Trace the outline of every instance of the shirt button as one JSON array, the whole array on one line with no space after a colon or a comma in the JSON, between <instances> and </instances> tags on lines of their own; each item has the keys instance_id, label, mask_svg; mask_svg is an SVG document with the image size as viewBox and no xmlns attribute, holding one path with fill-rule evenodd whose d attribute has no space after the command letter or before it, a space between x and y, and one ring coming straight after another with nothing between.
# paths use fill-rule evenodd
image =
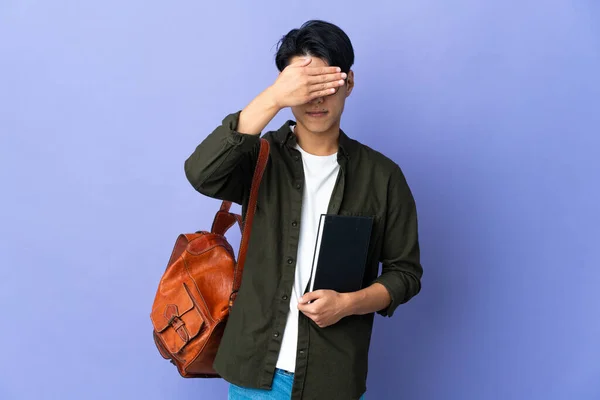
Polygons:
<instances>
[{"instance_id":1,"label":"shirt button","mask_svg":"<svg viewBox=\"0 0 600 400\"><path fill-rule=\"evenodd\" d=\"M278 338L279 336L279 332L275 332L273 335L274 338Z\"/></svg>"},{"instance_id":2,"label":"shirt button","mask_svg":"<svg viewBox=\"0 0 600 400\"><path fill-rule=\"evenodd\" d=\"M288 258L287 262L288 264L292 264L293 262L293 258Z\"/></svg>"},{"instance_id":3,"label":"shirt button","mask_svg":"<svg viewBox=\"0 0 600 400\"><path fill-rule=\"evenodd\" d=\"M300 350L299 353L302 357L304 354L304 350Z\"/></svg>"},{"instance_id":4,"label":"shirt button","mask_svg":"<svg viewBox=\"0 0 600 400\"><path fill-rule=\"evenodd\" d=\"M288 296L287 295L283 295L282 298L284 301L288 299Z\"/></svg>"},{"instance_id":5,"label":"shirt button","mask_svg":"<svg viewBox=\"0 0 600 400\"><path fill-rule=\"evenodd\" d=\"M292 224L293 227L297 227L298 224L297 221L293 221Z\"/></svg>"},{"instance_id":6,"label":"shirt button","mask_svg":"<svg viewBox=\"0 0 600 400\"><path fill-rule=\"evenodd\" d=\"M302 185L299 183L297 184L296 185L296 189L301 189Z\"/></svg>"},{"instance_id":7,"label":"shirt button","mask_svg":"<svg viewBox=\"0 0 600 400\"><path fill-rule=\"evenodd\" d=\"M297 155L295 155L294 158L295 161L299 161L300 157Z\"/></svg>"}]
</instances>

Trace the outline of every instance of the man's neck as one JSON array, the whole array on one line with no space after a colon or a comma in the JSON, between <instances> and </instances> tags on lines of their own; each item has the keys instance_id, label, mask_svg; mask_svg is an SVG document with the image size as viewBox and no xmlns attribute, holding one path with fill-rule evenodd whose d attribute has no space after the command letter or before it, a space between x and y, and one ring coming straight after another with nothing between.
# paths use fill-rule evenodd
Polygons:
<instances>
[{"instance_id":1,"label":"man's neck","mask_svg":"<svg viewBox=\"0 0 600 400\"><path fill-rule=\"evenodd\" d=\"M334 125L326 132L315 133L310 131L301 124L297 123L294 129L294 132L297 138L297 143L302 149L308 153L319 156L326 156L331 155L337 152L339 147L339 135L340 137L339 123Z\"/></svg>"}]
</instances>

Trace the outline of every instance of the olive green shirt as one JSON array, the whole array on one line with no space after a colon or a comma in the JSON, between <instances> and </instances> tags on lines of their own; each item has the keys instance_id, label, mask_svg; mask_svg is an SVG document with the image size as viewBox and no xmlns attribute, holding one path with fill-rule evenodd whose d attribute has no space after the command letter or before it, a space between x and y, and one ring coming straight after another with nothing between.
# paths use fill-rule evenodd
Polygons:
<instances>
[{"instance_id":1,"label":"olive green shirt","mask_svg":"<svg viewBox=\"0 0 600 400\"><path fill-rule=\"evenodd\" d=\"M260 188L240 291L232 308L214 364L215 369L227 382L246 387L270 389L285 327L294 280L300 229L304 178L301 154L295 147L296 137L290 128L294 121L287 121L280 129L263 135L271 144L269 159ZM409 187L399 166L384 155L350 138L340 129L338 160L340 169L328 208L329 214L372 216L374 221L363 284L364 288L377 281L388 290L392 302L378 314L391 317L398 305L408 301L420 291L423 270L420 261L416 206ZM303 314L299 313L297 352L292 400L358 399L366 390L368 356L374 313L348 316L331 326L321 328ZM188 180L197 191L212 198L231 201L241 205L243 217L247 210L250 188L259 148L259 136L236 132L240 111L230 115L200 144L185 162L185 172ZM403 346L400 340L388 346ZM380 261L383 272L378 276Z\"/></svg>"}]
</instances>

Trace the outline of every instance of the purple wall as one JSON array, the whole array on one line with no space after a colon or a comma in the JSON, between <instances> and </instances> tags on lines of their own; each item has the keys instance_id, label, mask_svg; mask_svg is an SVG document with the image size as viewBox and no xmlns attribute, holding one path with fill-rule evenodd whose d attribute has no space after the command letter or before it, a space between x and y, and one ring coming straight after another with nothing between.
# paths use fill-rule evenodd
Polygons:
<instances>
[{"instance_id":1,"label":"purple wall","mask_svg":"<svg viewBox=\"0 0 600 400\"><path fill-rule=\"evenodd\" d=\"M149 314L156 287L178 233L208 227L219 202L199 196L184 179L183 161L225 114L241 108L275 79L274 46L279 36L310 18L323 18L339 24L352 38L356 53L356 89L348 101L342 125L350 135L386 153L403 167L419 206L424 273L423 292L391 319L376 318L368 385L368 399L467 400L591 400L600 398L600 211L600 4L596 1L423 1L353 2L344 1L258 2L38 1L3 0L0 8L0 179L3 185L0 212L0 281L2 360L0 364L0 399L225 399L227 385L221 380L182 380L153 347ZM269 127L274 129L292 114L284 112Z\"/></svg>"}]
</instances>

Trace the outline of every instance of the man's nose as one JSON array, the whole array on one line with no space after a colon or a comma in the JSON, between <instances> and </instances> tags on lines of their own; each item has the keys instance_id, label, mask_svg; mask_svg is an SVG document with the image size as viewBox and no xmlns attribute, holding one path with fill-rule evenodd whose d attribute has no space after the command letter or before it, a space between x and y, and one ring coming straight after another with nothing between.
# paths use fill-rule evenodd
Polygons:
<instances>
[{"instance_id":1,"label":"man's nose","mask_svg":"<svg viewBox=\"0 0 600 400\"><path fill-rule=\"evenodd\" d=\"M321 104L324 100L324 98L323 97L320 97L316 98L310 101L311 104Z\"/></svg>"}]
</instances>

